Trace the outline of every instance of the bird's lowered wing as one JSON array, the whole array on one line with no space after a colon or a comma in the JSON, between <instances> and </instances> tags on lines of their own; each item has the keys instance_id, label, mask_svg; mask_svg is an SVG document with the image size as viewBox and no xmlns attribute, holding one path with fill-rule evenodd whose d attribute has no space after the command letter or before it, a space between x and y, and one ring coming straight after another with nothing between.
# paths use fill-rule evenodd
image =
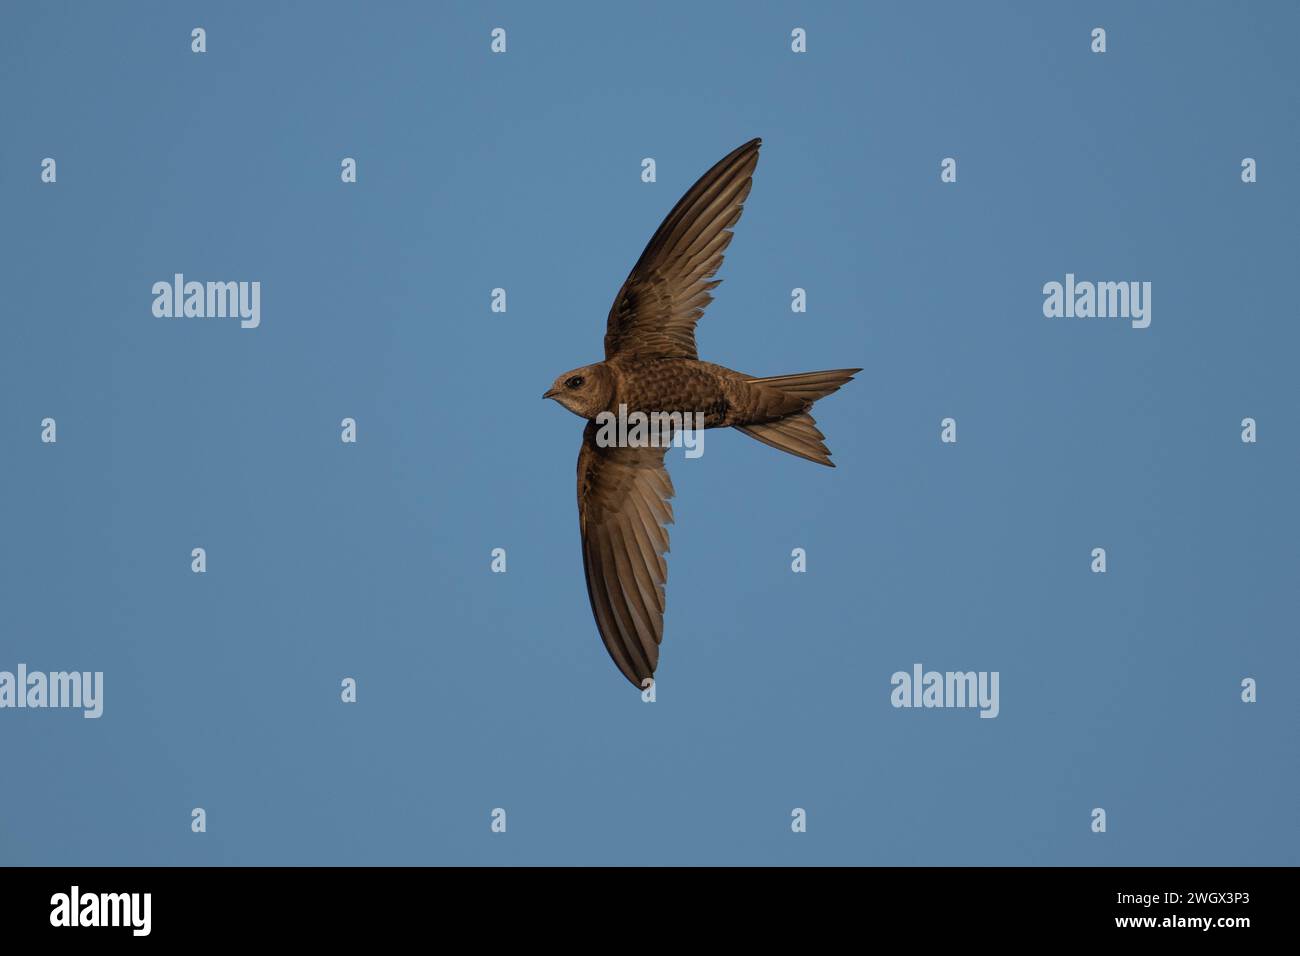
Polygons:
<instances>
[{"instance_id":1,"label":"bird's lowered wing","mask_svg":"<svg viewBox=\"0 0 1300 956\"><path fill-rule=\"evenodd\" d=\"M665 447L601 447L596 443L597 425L587 423L577 466L577 491L582 548L587 587L592 610L606 648L621 672L637 687L644 689L643 681L654 676L662 638L667 568L664 556L669 550L668 526L674 520L669 500L675 492L664 464Z\"/></svg>"},{"instance_id":2,"label":"bird's lowered wing","mask_svg":"<svg viewBox=\"0 0 1300 956\"><path fill-rule=\"evenodd\" d=\"M711 280L720 266L752 184L752 175L757 163L761 140L756 138L733 151L702 176L674 207L652 237L616 297L608 318L605 348L607 360L622 352L640 356L697 358L694 327L712 298L710 291L722 280Z\"/></svg>"}]
</instances>

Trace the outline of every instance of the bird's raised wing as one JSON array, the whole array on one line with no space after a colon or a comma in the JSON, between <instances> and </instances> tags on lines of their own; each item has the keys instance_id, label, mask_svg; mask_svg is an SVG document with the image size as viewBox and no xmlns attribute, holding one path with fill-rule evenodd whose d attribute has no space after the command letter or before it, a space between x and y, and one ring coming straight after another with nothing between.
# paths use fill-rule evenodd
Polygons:
<instances>
[{"instance_id":1,"label":"bird's raised wing","mask_svg":"<svg viewBox=\"0 0 1300 956\"><path fill-rule=\"evenodd\" d=\"M636 686L643 689L645 679L654 677L662 638L667 568L664 556L669 550L668 526L674 520L669 500L675 493L664 463L665 447L601 447L596 443L597 425L587 423L577 466L577 491L582 548L587 587L593 614L606 648L621 672Z\"/></svg>"},{"instance_id":2,"label":"bird's raised wing","mask_svg":"<svg viewBox=\"0 0 1300 956\"><path fill-rule=\"evenodd\" d=\"M710 291L722 281L710 279L719 268L750 190L761 144L757 138L734 150L700 178L673 208L652 237L616 297L608 318L605 348L607 360L622 352L643 356L697 358L694 327L712 298Z\"/></svg>"}]
</instances>

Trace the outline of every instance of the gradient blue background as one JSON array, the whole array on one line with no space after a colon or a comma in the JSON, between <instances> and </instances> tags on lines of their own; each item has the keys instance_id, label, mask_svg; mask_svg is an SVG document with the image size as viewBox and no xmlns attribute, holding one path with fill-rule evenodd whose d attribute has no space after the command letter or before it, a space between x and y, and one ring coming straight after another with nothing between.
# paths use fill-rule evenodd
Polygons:
<instances>
[{"instance_id":1,"label":"gradient blue background","mask_svg":"<svg viewBox=\"0 0 1300 956\"><path fill-rule=\"evenodd\" d=\"M73 711L0 711L0 860L7 864L468 863L1296 864L1298 789L1296 252L1297 8L1293 3L937 4L26 3L0 12L0 449L0 668L104 670L105 716L94 722ZM860 364L865 372L817 410L840 468L824 470L732 433L709 433L703 459L669 458L678 493L658 703L644 705L605 656L582 584L573 492L580 422L539 395L559 372L599 358L608 304L645 242L677 197L720 156L756 134L766 140L753 191L698 338L703 357L760 375ZM912 666L1001 671L1001 716L891 708L889 675ZM1153 325L1043 318L1041 286L1069 271L1083 279L1152 281ZM261 280L263 325L153 318L151 285L177 271L194 280ZM958 418L959 444L939 443L942 417ZM509 53L489 54L492 27L508 28ZM58 418L58 445L39 443L42 417ZM489 573L491 548L508 548L508 574ZM809 30L809 54L789 52L792 27ZM342 417L358 419L359 444L338 441ZM341 157L358 159L359 183L339 182ZM491 808L508 809L509 833L489 833ZM359 703L339 702L342 677L358 678ZM1242 677L1259 680L1259 703L1239 702ZM1239 441L1242 417L1258 419L1259 444ZM508 288L509 313L488 311L494 286ZM1239 182L1243 156L1259 161L1259 183ZM790 573L791 548L808 549L808 574ZM792 287L808 289L808 314L790 313ZM1095 25L1109 30L1109 53L1088 50ZM957 185L938 181L945 156L959 160ZM1096 546L1109 550L1109 574L1088 571ZM207 28L208 53L190 53L190 29ZM58 159L58 184L38 180L43 157ZM1109 811L1109 833L1089 832L1094 806ZM208 549L208 574L189 571L194 546ZM809 832L790 833L794 806L808 809ZM639 181L644 156L658 160L658 183ZM194 806L207 809L208 833L190 833Z\"/></svg>"}]
</instances>

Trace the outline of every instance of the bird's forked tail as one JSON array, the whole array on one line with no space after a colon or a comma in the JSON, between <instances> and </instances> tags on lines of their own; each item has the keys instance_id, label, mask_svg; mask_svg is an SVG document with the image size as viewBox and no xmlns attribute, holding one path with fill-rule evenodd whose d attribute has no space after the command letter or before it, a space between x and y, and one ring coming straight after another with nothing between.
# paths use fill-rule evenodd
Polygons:
<instances>
[{"instance_id":1,"label":"bird's forked tail","mask_svg":"<svg viewBox=\"0 0 1300 956\"><path fill-rule=\"evenodd\" d=\"M860 368L822 371L749 379L749 383L770 391L783 408L791 408L790 412L767 421L736 426L738 430L761 442L785 452L830 467L835 467L823 435L808 411L816 401L834 392L851 380Z\"/></svg>"}]
</instances>

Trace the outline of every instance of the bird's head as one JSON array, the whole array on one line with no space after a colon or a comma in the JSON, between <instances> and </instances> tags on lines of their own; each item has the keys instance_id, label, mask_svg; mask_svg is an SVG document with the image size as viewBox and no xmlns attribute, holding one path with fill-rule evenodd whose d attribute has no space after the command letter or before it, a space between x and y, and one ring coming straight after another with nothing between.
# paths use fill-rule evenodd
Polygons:
<instances>
[{"instance_id":1,"label":"bird's head","mask_svg":"<svg viewBox=\"0 0 1300 956\"><path fill-rule=\"evenodd\" d=\"M609 374L602 363L570 370L556 378L551 388L544 393L543 397L552 399L579 417L591 420L607 408L611 397L612 385Z\"/></svg>"}]
</instances>

